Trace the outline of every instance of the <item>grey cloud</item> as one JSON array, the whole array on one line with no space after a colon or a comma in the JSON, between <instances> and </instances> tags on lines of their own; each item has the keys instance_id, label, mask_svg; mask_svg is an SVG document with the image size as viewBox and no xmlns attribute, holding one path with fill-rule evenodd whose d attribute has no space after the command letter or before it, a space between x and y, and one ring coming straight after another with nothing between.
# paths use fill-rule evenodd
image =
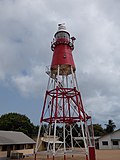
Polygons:
<instances>
[{"instance_id":1,"label":"grey cloud","mask_svg":"<svg viewBox=\"0 0 120 160\"><path fill-rule=\"evenodd\" d=\"M116 123L120 118L118 113L120 110L119 106L120 102L119 98L120 92L119 82L120 80L120 53L119 55L120 47L120 25L119 21L120 5L120 1L108 0L99 0L93 1L85 0L57 1L59 0L47 1L49 0L41 1L43 0L11 1L6 0L4 1L0 1L0 69L0 80L6 82L7 77L9 77L9 85L18 89L22 95L27 96L31 95L31 96L43 94L43 88L45 88L47 84L47 78L44 71L45 66L50 65L52 57L52 52L50 49L50 43L57 28L57 23L65 22L67 27L71 34L71 36L75 36L77 39L75 43L75 49L73 53L77 69L77 76L84 104L88 110L93 110L94 118L97 121L104 123L104 117L109 118L113 117ZM42 93L39 93L40 89Z\"/></svg>"}]
</instances>

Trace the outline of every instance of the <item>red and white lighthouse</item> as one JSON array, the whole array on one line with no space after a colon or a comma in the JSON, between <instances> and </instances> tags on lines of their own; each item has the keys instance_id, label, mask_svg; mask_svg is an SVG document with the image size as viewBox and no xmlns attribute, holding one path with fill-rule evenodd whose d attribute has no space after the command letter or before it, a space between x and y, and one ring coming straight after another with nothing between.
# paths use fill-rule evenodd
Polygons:
<instances>
[{"instance_id":1,"label":"red and white lighthouse","mask_svg":"<svg viewBox=\"0 0 120 160\"><path fill-rule=\"evenodd\" d=\"M76 75L76 69L72 54L74 47L74 43L75 39L74 37L70 37L70 33L66 29L65 24L58 24L58 30L55 34L52 42L51 43L51 49L53 52L52 62L50 67L48 67L46 72L49 77L47 88L45 95L40 121L40 125L38 135L35 152L35 156L39 150L39 148L43 141L46 145L46 151L43 153L46 154L48 159L52 155L53 159L58 155L64 155L65 160L67 155L84 154L87 160L95 160L95 153L93 133L93 129L91 121L91 117L85 112L80 92L78 87ZM82 141L83 149L81 146L81 140ZM40 138L42 132L42 138ZM43 131L45 127L44 132Z\"/></svg>"}]
</instances>

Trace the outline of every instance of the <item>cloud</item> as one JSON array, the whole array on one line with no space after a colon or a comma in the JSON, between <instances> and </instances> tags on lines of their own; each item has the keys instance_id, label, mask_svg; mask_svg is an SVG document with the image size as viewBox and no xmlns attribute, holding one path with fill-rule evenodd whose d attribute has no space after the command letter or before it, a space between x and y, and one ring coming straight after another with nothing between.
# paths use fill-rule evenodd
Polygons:
<instances>
[{"instance_id":1,"label":"cloud","mask_svg":"<svg viewBox=\"0 0 120 160\"><path fill-rule=\"evenodd\" d=\"M40 64L40 65L44 63L48 65L48 60L49 59L45 58L45 54L49 56L50 48L48 52L48 50L45 46L50 46L50 42L48 37L48 30L46 26L46 24L47 18L43 19L38 17L43 17L44 13L43 11L45 8L44 3L41 2L43 1L36 1L35 3L32 1L26 1L26 2L22 0L23 1L0 1L0 25L1 23L0 33L1 37L0 38L0 64L1 64L0 68L1 78L5 77L9 74L13 75L17 73L17 72L21 72L21 70L31 68L34 66L32 65ZM38 5L42 6L40 11L37 5ZM50 25L49 28L51 27Z\"/></svg>"},{"instance_id":2,"label":"cloud","mask_svg":"<svg viewBox=\"0 0 120 160\"><path fill-rule=\"evenodd\" d=\"M12 77L12 82L18 89L23 96L38 96L40 93L41 91L43 94L43 90L45 90L46 85L45 81L46 83L46 80L44 74L45 69L44 66L35 66L31 71L30 73L26 73L24 70L23 74L15 76Z\"/></svg>"},{"instance_id":3,"label":"cloud","mask_svg":"<svg viewBox=\"0 0 120 160\"><path fill-rule=\"evenodd\" d=\"M19 0L21 1L13 0L14 1L5 0L0 2L0 73L0 79L1 85L6 83L10 86L17 89L22 96L29 97L42 94L47 85L47 78L45 75L45 66L50 65L52 57L52 52L50 48L50 43L52 40L54 34L57 30L57 24L60 23L65 22L67 27L71 34L71 36L76 36L75 48L73 55L77 70L77 76L84 104L87 110L93 110L93 115L98 122L101 118L102 123L107 123L103 121L104 117L111 119L114 118L117 124L119 120L120 102L119 98L120 92L119 82L120 80L120 53L119 55L120 47L120 22L119 18L120 8L120 2L117 0L96 1L92 0L77 0L65 1L51 0L53 1L41 0Z\"/></svg>"}]
</instances>

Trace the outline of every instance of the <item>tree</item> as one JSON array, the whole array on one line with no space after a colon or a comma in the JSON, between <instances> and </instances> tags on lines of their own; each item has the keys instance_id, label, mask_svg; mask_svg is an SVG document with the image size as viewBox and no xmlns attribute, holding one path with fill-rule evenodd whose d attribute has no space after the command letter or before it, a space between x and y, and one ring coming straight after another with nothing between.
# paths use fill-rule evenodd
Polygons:
<instances>
[{"instance_id":1,"label":"tree","mask_svg":"<svg viewBox=\"0 0 120 160\"><path fill-rule=\"evenodd\" d=\"M105 133L109 133L113 132L116 127L115 122L114 124L113 120L108 120L108 124L104 124L106 125L105 131L107 132Z\"/></svg>"},{"instance_id":2,"label":"tree","mask_svg":"<svg viewBox=\"0 0 120 160\"><path fill-rule=\"evenodd\" d=\"M36 134L37 130L38 130L36 126L33 125L33 122L32 124L30 120L26 115L22 115L17 113L7 113L9 114L5 114L0 117L0 130L13 131L20 131L26 134L31 137L35 134Z\"/></svg>"},{"instance_id":3,"label":"tree","mask_svg":"<svg viewBox=\"0 0 120 160\"><path fill-rule=\"evenodd\" d=\"M94 132L94 136L101 136L105 134L105 132L101 125L99 124L93 124Z\"/></svg>"}]
</instances>

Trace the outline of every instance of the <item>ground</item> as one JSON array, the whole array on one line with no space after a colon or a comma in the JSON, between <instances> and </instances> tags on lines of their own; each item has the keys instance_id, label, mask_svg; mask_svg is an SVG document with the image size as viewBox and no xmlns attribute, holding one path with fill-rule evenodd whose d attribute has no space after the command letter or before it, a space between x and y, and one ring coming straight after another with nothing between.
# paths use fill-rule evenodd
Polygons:
<instances>
[{"instance_id":1,"label":"ground","mask_svg":"<svg viewBox=\"0 0 120 160\"><path fill-rule=\"evenodd\" d=\"M120 150L96 150L96 160L120 160Z\"/></svg>"},{"instance_id":2,"label":"ground","mask_svg":"<svg viewBox=\"0 0 120 160\"><path fill-rule=\"evenodd\" d=\"M96 160L120 160L120 150L96 150ZM69 156L68 155L67 160L86 160L85 157L81 156L83 157L76 155L72 158L73 157ZM48 159L44 156L42 156L42 157L38 155L37 158L37 160L45 160ZM32 157L28 157L23 160L34 160L34 158ZM63 160L63 157L56 157L55 160ZM52 158L49 159L52 160Z\"/></svg>"}]
</instances>

